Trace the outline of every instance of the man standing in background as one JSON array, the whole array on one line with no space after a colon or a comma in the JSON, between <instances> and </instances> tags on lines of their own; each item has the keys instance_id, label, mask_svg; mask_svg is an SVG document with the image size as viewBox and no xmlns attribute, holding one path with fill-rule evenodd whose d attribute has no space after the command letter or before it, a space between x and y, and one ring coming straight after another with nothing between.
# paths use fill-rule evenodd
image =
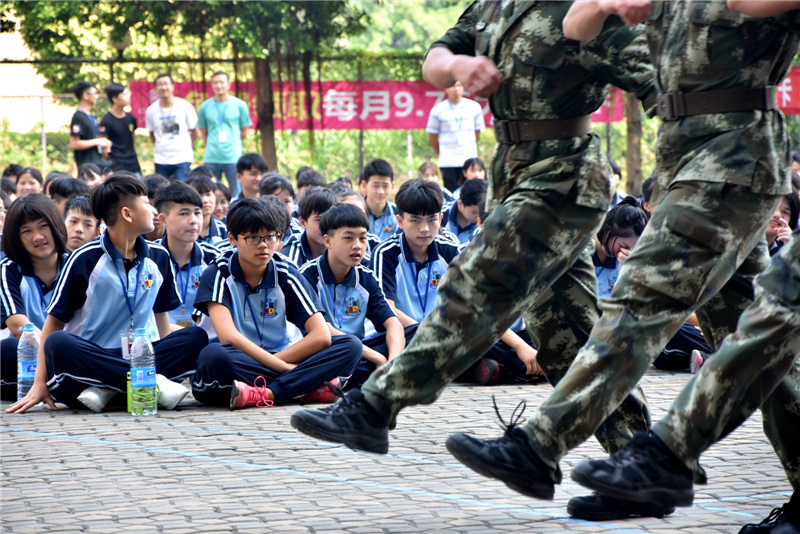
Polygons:
<instances>
[{"instance_id":1,"label":"man standing in background","mask_svg":"<svg viewBox=\"0 0 800 534\"><path fill-rule=\"evenodd\" d=\"M444 90L448 97L434 106L430 113L426 130L428 132L429 142L438 157L438 163L443 179L445 188L452 191L458 188L463 165L466 160L470 158L478 157L477 144L480 134L484 127L483 111L480 105L475 101L463 98L464 89L461 83L457 81L454 85Z\"/></svg>"},{"instance_id":2,"label":"man standing in background","mask_svg":"<svg viewBox=\"0 0 800 534\"><path fill-rule=\"evenodd\" d=\"M108 139L99 137L97 121L92 115L92 109L97 102L98 96L96 87L92 82L80 81L75 84L74 93L79 102L78 108L73 115L70 126L70 137L69 146L73 153L77 168L86 163L94 163L103 167L102 152L111 148L112 144Z\"/></svg>"},{"instance_id":3,"label":"man standing in background","mask_svg":"<svg viewBox=\"0 0 800 534\"><path fill-rule=\"evenodd\" d=\"M221 180L223 172L234 197L238 194L240 189L236 174L236 162L242 154L242 142L246 137L248 127L252 124L247 104L237 97L229 95L230 87L229 77L225 72L219 71L213 74L211 81L214 97L205 101L199 108L197 126L200 138L204 141L206 147L203 164L214 169L217 179Z\"/></svg>"},{"instance_id":4,"label":"man standing in background","mask_svg":"<svg viewBox=\"0 0 800 534\"><path fill-rule=\"evenodd\" d=\"M183 182L189 173L193 159L193 145L196 138L197 115L192 104L181 98L174 96L174 84L170 75L164 73L157 76L154 83L159 99L148 107L146 113L146 126L150 133L151 140L155 143L154 163L156 173L168 178Z\"/></svg>"}]
</instances>

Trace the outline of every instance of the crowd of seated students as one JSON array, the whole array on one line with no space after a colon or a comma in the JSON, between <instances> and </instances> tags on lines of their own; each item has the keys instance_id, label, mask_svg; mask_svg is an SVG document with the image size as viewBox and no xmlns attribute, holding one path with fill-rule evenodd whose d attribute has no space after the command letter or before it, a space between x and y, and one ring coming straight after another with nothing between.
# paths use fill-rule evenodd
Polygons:
<instances>
[{"instance_id":1,"label":"crowd of seated students","mask_svg":"<svg viewBox=\"0 0 800 534\"><path fill-rule=\"evenodd\" d=\"M135 328L145 328L154 342L162 408L174 408L191 389L196 400L233 409L285 402L332 402L339 388L358 388L374 370L399 354L433 306L439 284L453 258L477 236L486 214L486 168L478 157L465 162L458 190L443 191L435 165L424 163L417 179L406 180L396 191L392 164L379 158L367 163L355 189L347 177L329 183L319 171L303 166L293 180L269 170L263 156L248 152L235 164L241 192L234 198L209 167L197 166L182 184L154 174L142 178L122 171L107 176L91 164L81 166L77 179L55 171L45 177L35 168L9 165L2 178L3 225L0 276L2 284L2 399L16 399L16 349L21 326L31 321L42 334L39 366L28 404L15 403L11 411L22 411L41 400L97 410L124 405L127 341ZM594 260L601 298L609 295L626 257L635 246L653 209L651 178L643 184L643 199L619 198L597 234ZM535 349L521 319L460 380L480 384L544 381ZM694 318L688 321L653 364L661 369L695 371L711 353ZM800 200L796 192L783 199L764 236L772 252L791 239L791 229L797 228Z\"/></svg>"}]
</instances>

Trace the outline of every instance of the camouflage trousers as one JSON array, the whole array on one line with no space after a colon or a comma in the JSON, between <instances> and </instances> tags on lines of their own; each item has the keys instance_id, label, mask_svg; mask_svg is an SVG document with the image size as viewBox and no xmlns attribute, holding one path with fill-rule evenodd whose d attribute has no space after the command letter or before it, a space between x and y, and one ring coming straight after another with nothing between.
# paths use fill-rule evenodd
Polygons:
<instances>
[{"instance_id":1,"label":"camouflage trousers","mask_svg":"<svg viewBox=\"0 0 800 534\"><path fill-rule=\"evenodd\" d=\"M523 427L532 447L553 470L553 480L560 480L558 460L590 436L636 385L652 362L692 312L696 310L704 332L708 332L712 343L735 330L739 315L753 300L752 278L769 263L766 248L757 244L763 239L767 223L779 203L779 196L753 192L749 187L724 183L679 180L671 184L631 255L623 265L617 282L609 298L600 301L601 317L594 325L589 340L579 353L566 375Z\"/></svg>"},{"instance_id":2,"label":"camouflage trousers","mask_svg":"<svg viewBox=\"0 0 800 534\"><path fill-rule=\"evenodd\" d=\"M467 369L494 344L521 314L526 319L529 331L539 350L537 359L551 384L559 381L585 341L598 314L596 277L589 256L595 233L605 217L610 195L609 173L596 135L581 139L536 143L534 155L522 147L500 146L494 161L489 201L491 210L482 230L450 265L438 288L435 308L422 322L414 338L399 357L378 369L362 387L365 397L394 426L397 413L406 406L433 403L448 384ZM598 422L598 440L610 452L625 445L634 431L649 428L649 412L640 390L628 395L603 425Z\"/></svg>"},{"instance_id":3,"label":"camouflage trousers","mask_svg":"<svg viewBox=\"0 0 800 534\"><path fill-rule=\"evenodd\" d=\"M654 426L653 430L688 467L694 471L696 482L705 483L705 474L698 461L700 454L736 428L760 406L762 412L764 430L778 455L794 489L800 491L800 359L800 231L795 231L793 240L776 255L769 266L756 280L757 300L742 315L735 333L726 338L719 350L690 381L672 405L667 416Z\"/></svg>"}]
</instances>

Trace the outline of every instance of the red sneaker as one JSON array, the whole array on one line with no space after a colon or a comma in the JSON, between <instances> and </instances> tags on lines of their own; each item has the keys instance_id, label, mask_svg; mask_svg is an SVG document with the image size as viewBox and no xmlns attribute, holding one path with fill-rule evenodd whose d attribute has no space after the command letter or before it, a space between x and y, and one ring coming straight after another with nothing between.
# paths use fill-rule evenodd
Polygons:
<instances>
[{"instance_id":1,"label":"red sneaker","mask_svg":"<svg viewBox=\"0 0 800 534\"><path fill-rule=\"evenodd\" d=\"M250 386L240 381L234 381L230 402L230 410L241 408L250 407L268 408L274 405L273 401L269 400L266 379L262 376L258 376L254 381L254 385ZM261 379L262 385L258 384Z\"/></svg>"},{"instance_id":2,"label":"red sneaker","mask_svg":"<svg viewBox=\"0 0 800 534\"><path fill-rule=\"evenodd\" d=\"M301 404L320 403L334 403L341 395L338 386L339 382L337 377L332 380L324 383L319 388L298 398L297 402Z\"/></svg>"},{"instance_id":3,"label":"red sneaker","mask_svg":"<svg viewBox=\"0 0 800 534\"><path fill-rule=\"evenodd\" d=\"M475 382L483 386L496 384L500 381L501 373L499 364L494 360L489 358L483 357L476 365L473 372L473 377Z\"/></svg>"}]
</instances>

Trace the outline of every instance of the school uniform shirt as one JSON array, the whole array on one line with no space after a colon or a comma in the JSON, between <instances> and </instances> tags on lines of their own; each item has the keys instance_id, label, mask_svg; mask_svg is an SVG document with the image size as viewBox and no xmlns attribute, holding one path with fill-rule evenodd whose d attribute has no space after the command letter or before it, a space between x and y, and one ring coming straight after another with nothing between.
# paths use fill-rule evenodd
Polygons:
<instances>
[{"instance_id":1,"label":"school uniform shirt","mask_svg":"<svg viewBox=\"0 0 800 534\"><path fill-rule=\"evenodd\" d=\"M601 262L599 257L596 253L592 253L592 261L594 265L598 282L598 297L603 298L608 297L616 283L619 273L621 267L616 259L612 257L607 259L606 262Z\"/></svg>"},{"instance_id":2,"label":"school uniform shirt","mask_svg":"<svg viewBox=\"0 0 800 534\"><path fill-rule=\"evenodd\" d=\"M288 235L284 237L287 239L292 236L298 236L305 231L300 224L298 219L292 216L288 233Z\"/></svg>"},{"instance_id":3,"label":"school uniform shirt","mask_svg":"<svg viewBox=\"0 0 800 534\"><path fill-rule=\"evenodd\" d=\"M6 320L11 316L17 314L25 315L37 328L41 329L46 319L46 309L50 302L58 279L48 288L31 269L24 268L9 258L4 258L0 263L0 329L7 329ZM67 256L59 257L58 268L59 273L63 270Z\"/></svg>"},{"instance_id":4,"label":"school uniform shirt","mask_svg":"<svg viewBox=\"0 0 800 534\"><path fill-rule=\"evenodd\" d=\"M394 235L398 225L396 217L398 213L396 206L392 203L387 201L383 213L377 217L368 211L368 216L370 224L369 232L379 238L381 242L385 241Z\"/></svg>"},{"instance_id":5,"label":"school uniform shirt","mask_svg":"<svg viewBox=\"0 0 800 534\"><path fill-rule=\"evenodd\" d=\"M79 108L75 112L72 117L70 125L70 135L79 137L82 140L88 140L97 139L99 132L97 122L95 118L90 114ZM74 150L74 158L77 166L87 163L102 163L102 157L101 152L97 147L93 146L83 150Z\"/></svg>"},{"instance_id":6,"label":"school uniform shirt","mask_svg":"<svg viewBox=\"0 0 800 534\"><path fill-rule=\"evenodd\" d=\"M169 253L164 247L146 240L140 236L135 243L135 256L133 260L125 259L114 246L106 233L99 238L81 247L70 255L56 285L47 313L64 322L66 331L105 348L121 348L121 335L128 333L132 329L145 328L151 340L158 340L160 336L155 321L155 313L169 312L181 304L180 297L173 275Z\"/></svg>"},{"instance_id":7,"label":"school uniform shirt","mask_svg":"<svg viewBox=\"0 0 800 534\"><path fill-rule=\"evenodd\" d=\"M293 264L280 254L276 254L268 263L262 281L254 288L249 287L240 268L237 250L232 250L217 257L203 274L195 301L195 307L208 316L208 303L215 302L223 305L229 310L237 330L270 353L280 352L294 341L286 324L287 320L302 330L306 322L314 313L322 311L317 295Z\"/></svg>"},{"instance_id":8,"label":"school uniform shirt","mask_svg":"<svg viewBox=\"0 0 800 534\"><path fill-rule=\"evenodd\" d=\"M444 213L443 220L444 229L454 235L459 244L464 244L468 243L474 235L478 227L477 224L468 222L466 226L462 228L459 226L458 217L458 207L457 203L453 203Z\"/></svg>"},{"instance_id":9,"label":"school uniform shirt","mask_svg":"<svg viewBox=\"0 0 800 534\"><path fill-rule=\"evenodd\" d=\"M384 330L383 324L388 318L396 316L389 305L377 280L371 270L361 265L351 268L342 283L337 282L328 264L328 251L320 257L305 264L301 271L311 285L316 289L328 322L339 330L363 340L365 336L365 320L371 321L380 332Z\"/></svg>"},{"instance_id":10,"label":"school uniform shirt","mask_svg":"<svg viewBox=\"0 0 800 534\"><path fill-rule=\"evenodd\" d=\"M285 256L298 268L302 267L306 263L315 259L306 235L305 229L300 235L293 235L287 239L281 253Z\"/></svg>"},{"instance_id":11,"label":"school uniform shirt","mask_svg":"<svg viewBox=\"0 0 800 534\"><path fill-rule=\"evenodd\" d=\"M400 232L380 245L374 252L371 263L372 269L376 275L386 298L394 301L397 308L413 319L419 322L433 309L438 286L447 269L448 264L459 254L459 247L446 238L437 235L428 250L428 255L425 263L421 264L416 261L406 242L404 234Z\"/></svg>"},{"instance_id":12,"label":"school uniform shirt","mask_svg":"<svg viewBox=\"0 0 800 534\"><path fill-rule=\"evenodd\" d=\"M197 241L201 243L205 243L217 247L219 247L222 241L228 242L228 231L226 225L221 221L212 217L205 236L198 236Z\"/></svg>"},{"instance_id":13,"label":"school uniform shirt","mask_svg":"<svg viewBox=\"0 0 800 534\"><path fill-rule=\"evenodd\" d=\"M99 133L106 136L113 144L109 154L110 163L113 170L122 170L140 174L141 170L134 147L134 133L138 125L136 118L130 113L126 112L124 118L119 118L109 112L103 116L99 125Z\"/></svg>"},{"instance_id":14,"label":"school uniform shirt","mask_svg":"<svg viewBox=\"0 0 800 534\"><path fill-rule=\"evenodd\" d=\"M170 260L174 273L174 277L181 300L181 304L169 312L170 322L177 325L188 326L195 323L192 317L195 310L194 305L202 274L205 270L220 253L217 248L206 243L196 242L193 247L191 258L186 265L180 266L170 252ZM160 240L155 242L169 251L167 234ZM211 335L215 331L210 327L210 320L205 316L201 316L207 321L208 325L199 324Z\"/></svg>"}]
</instances>

